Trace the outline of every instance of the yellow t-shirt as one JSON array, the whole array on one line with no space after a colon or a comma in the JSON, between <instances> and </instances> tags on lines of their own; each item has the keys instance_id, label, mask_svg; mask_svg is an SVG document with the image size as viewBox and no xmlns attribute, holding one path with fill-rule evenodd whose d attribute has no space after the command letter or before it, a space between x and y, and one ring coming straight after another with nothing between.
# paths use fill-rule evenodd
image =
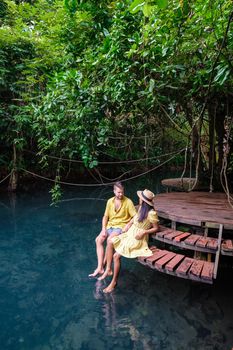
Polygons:
<instances>
[{"instance_id":1,"label":"yellow t-shirt","mask_svg":"<svg viewBox=\"0 0 233 350\"><path fill-rule=\"evenodd\" d=\"M132 201L128 198L124 196L122 200L121 201L121 206L116 212L115 210L114 197L110 198L107 202L107 203L104 215L108 217L108 220L107 229L111 227L117 228L115 227L123 228L130 220L136 213L136 210L134 205Z\"/></svg>"}]
</instances>

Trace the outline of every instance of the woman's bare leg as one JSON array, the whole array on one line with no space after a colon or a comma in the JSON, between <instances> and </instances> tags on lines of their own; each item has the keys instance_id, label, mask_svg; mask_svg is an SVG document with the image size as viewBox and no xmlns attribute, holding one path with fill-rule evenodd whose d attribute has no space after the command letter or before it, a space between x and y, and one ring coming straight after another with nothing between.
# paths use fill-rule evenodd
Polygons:
<instances>
[{"instance_id":1,"label":"woman's bare leg","mask_svg":"<svg viewBox=\"0 0 233 350\"><path fill-rule=\"evenodd\" d=\"M119 232L114 231L112 232L110 237L108 237L108 239L109 241L112 237L120 235L119 234ZM103 266L105 266L107 262L107 253L105 249L105 253L103 262Z\"/></svg>"},{"instance_id":2,"label":"woman's bare leg","mask_svg":"<svg viewBox=\"0 0 233 350\"><path fill-rule=\"evenodd\" d=\"M102 291L105 293L111 293L113 291L117 284L118 276L120 271L121 261L121 255L119 253L115 253L114 256L114 271L112 280L108 286Z\"/></svg>"},{"instance_id":3,"label":"woman's bare leg","mask_svg":"<svg viewBox=\"0 0 233 350\"><path fill-rule=\"evenodd\" d=\"M111 237L109 237L107 241L106 254L106 267L104 272L98 279L98 280L102 280L106 278L107 276L112 275L112 268L111 270L113 256L114 250L113 244L111 240Z\"/></svg>"}]
</instances>

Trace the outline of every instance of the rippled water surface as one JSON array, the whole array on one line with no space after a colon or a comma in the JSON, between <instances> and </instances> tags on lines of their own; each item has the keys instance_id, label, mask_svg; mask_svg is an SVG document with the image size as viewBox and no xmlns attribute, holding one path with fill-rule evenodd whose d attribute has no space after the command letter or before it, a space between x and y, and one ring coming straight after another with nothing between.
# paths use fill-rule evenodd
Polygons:
<instances>
[{"instance_id":1,"label":"rippled water surface","mask_svg":"<svg viewBox=\"0 0 233 350\"><path fill-rule=\"evenodd\" d=\"M195 283L158 273L141 265L134 260L122 259L122 268L117 289L110 295L106 295L101 291L107 283L86 277L94 269L96 263L94 239L101 227L101 220L105 205L105 200L112 195L111 188L100 189L76 188L64 192L63 200L58 207L51 207L48 190L34 190L29 193L20 193L12 197L1 194L0 211L0 350L78 350L98 349L125 350L129 349L178 350L187 349L230 350L233 346L233 306L232 269L220 271L220 277L213 286ZM138 187L134 183L126 193L136 202L135 192Z\"/></svg>"}]
</instances>

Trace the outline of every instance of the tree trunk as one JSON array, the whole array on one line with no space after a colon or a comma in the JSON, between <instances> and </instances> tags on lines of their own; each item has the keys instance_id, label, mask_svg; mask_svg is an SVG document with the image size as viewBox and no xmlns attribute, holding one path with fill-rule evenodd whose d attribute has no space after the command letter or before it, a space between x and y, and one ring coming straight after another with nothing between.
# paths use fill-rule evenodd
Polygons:
<instances>
[{"instance_id":1,"label":"tree trunk","mask_svg":"<svg viewBox=\"0 0 233 350\"><path fill-rule=\"evenodd\" d=\"M8 191L14 192L15 190L16 192L18 181L18 176L16 164L17 164L17 157L15 143L13 146L13 167L8 187Z\"/></svg>"}]
</instances>

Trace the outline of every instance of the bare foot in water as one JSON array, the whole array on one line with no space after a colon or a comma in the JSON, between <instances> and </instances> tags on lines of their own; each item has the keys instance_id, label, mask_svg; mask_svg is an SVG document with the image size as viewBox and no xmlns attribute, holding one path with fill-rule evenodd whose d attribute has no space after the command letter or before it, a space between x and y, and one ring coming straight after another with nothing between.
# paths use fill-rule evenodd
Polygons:
<instances>
[{"instance_id":1,"label":"bare foot in water","mask_svg":"<svg viewBox=\"0 0 233 350\"><path fill-rule=\"evenodd\" d=\"M103 268L102 270L99 270L98 268L96 269L95 269L93 273L88 275L90 277L95 277L99 274L103 274L104 272Z\"/></svg>"},{"instance_id":2,"label":"bare foot in water","mask_svg":"<svg viewBox=\"0 0 233 350\"><path fill-rule=\"evenodd\" d=\"M111 293L115 288L117 284L116 282L112 282L104 289L103 290L104 293Z\"/></svg>"},{"instance_id":3,"label":"bare foot in water","mask_svg":"<svg viewBox=\"0 0 233 350\"><path fill-rule=\"evenodd\" d=\"M104 279L108 276L111 276L113 274L112 270L105 270L105 272L97 279L100 281Z\"/></svg>"}]
</instances>

